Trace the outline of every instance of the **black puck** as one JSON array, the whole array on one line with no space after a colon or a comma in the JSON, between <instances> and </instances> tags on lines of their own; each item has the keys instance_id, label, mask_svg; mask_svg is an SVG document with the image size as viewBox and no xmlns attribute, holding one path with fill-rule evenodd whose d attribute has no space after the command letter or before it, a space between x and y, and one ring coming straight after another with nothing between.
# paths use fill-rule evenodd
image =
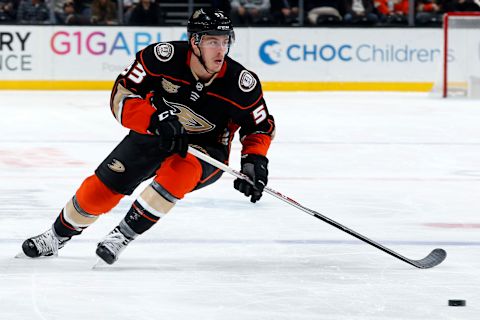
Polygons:
<instances>
[{"instance_id":1,"label":"black puck","mask_svg":"<svg viewBox=\"0 0 480 320\"><path fill-rule=\"evenodd\" d=\"M460 300L457 299L453 300L448 300L448 306L466 306L466 300Z\"/></svg>"}]
</instances>

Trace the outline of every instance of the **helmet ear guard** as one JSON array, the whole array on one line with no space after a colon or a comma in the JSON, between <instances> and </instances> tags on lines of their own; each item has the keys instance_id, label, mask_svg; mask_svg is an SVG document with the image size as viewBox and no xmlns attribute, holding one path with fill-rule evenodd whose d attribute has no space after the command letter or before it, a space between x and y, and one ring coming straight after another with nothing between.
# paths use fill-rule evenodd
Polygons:
<instances>
[{"instance_id":1,"label":"helmet ear guard","mask_svg":"<svg viewBox=\"0 0 480 320\"><path fill-rule=\"evenodd\" d=\"M189 40L191 37L194 37L194 44L198 46L200 44L201 38L200 34L198 33L194 33L190 38L189 36Z\"/></svg>"}]
</instances>

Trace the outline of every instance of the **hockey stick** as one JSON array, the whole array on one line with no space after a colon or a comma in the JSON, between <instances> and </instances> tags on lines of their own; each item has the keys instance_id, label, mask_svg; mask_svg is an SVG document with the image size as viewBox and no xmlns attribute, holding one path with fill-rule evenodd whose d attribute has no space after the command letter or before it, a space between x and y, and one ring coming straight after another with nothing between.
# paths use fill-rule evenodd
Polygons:
<instances>
[{"instance_id":1,"label":"hockey stick","mask_svg":"<svg viewBox=\"0 0 480 320\"><path fill-rule=\"evenodd\" d=\"M425 269L434 267L442 262L446 257L446 251L439 248L435 249L423 259L417 260L410 259L364 236L323 215L318 212L303 206L294 200L266 186L264 189L265 192L325 222L355 237L360 240L369 244L398 259L418 268ZM193 155L217 168L234 176L245 180L253 185L253 182L246 175L231 168L223 163L216 160L196 149L189 147L188 152Z\"/></svg>"}]
</instances>

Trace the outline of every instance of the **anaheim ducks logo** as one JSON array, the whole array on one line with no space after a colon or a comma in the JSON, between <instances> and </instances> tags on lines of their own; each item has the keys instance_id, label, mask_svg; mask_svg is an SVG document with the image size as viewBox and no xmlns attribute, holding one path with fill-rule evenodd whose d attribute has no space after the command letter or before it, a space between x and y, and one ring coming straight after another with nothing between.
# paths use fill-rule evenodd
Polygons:
<instances>
[{"instance_id":1,"label":"anaheim ducks logo","mask_svg":"<svg viewBox=\"0 0 480 320\"><path fill-rule=\"evenodd\" d=\"M189 133L203 133L208 132L214 129L215 125L210 122L202 116L197 114L192 110L186 106L182 104L168 101L163 98L164 102L170 107L174 110L175 115L177 115L180 122Z\"/></svg>"},{"instance_id":2,"label":"anaheim ducks logo","mask_svg":"<svg viewBox=\"0 0 480 320\"><path fill-rule=\"evenodd\" d=\"M200 9L196 11L195 11L192 17L192 19L197 19L201 14L205 14L206 13L202 10L204 9Z\"/></svg>"},{"instance_id":3,"label":"anaheim ducks logo","mask_svg":"<svg viewBox=\"0 0 480 320\"><path fill-rule=\"evenodd\" d=\"M121 173L125 172L125 167L121 162L116 159L113 159L111 163L107 165L112 171L116 172Z\"/></svg>"},{"instance_id":4,"label":"anaheim ducks logo","mask_svg":"<svg viewBox=\"0 0 480 320\"><path fill-rule=\"evenodd\" d=\"M181 87L178 85L176 85L172 83L164 78L162 80L162 86L165 91L169 93L178 93L178 89Z\"/></svg>"}]
</instances>

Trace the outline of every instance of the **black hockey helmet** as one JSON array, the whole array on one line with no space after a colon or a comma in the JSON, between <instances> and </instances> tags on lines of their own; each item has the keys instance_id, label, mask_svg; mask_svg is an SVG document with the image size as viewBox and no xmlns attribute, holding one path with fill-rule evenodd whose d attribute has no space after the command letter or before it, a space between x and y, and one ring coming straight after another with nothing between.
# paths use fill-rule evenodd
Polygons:
<instances>
[{"instance_id":1,"label":"black hockey helmet","mask_svg":"<svg viewBox=\"0 0 480 320\"><path fill-rule=\"evenodd\" d=\"M187 30L188 40L195 36L195 44L199 45L202 35L225 35L229 36L229 44L234 44L235 36L232 23L229 17L221 10L212 8L197 9L188 20Z\"/></svg>"}]
</instances>

